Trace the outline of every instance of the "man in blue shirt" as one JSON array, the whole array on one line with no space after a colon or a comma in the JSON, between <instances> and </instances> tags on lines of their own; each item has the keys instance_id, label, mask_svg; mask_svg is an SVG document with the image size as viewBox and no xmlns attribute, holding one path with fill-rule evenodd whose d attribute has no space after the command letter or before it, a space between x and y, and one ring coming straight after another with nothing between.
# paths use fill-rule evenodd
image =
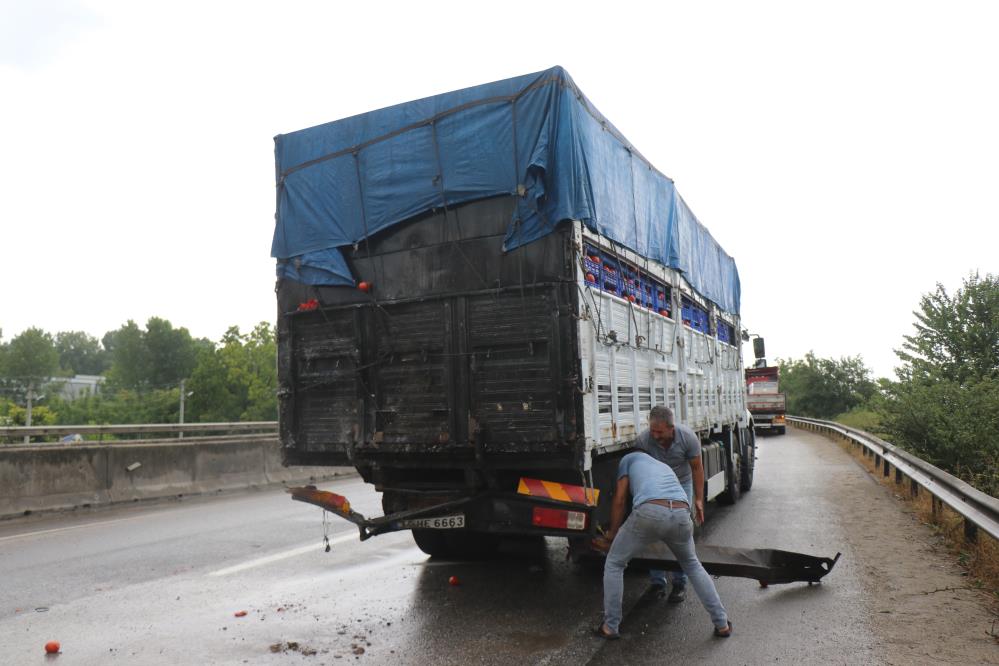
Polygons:
<instances>
[{"instance_id":1,"label":"man in blue shirt","mask_svg":"<svg viewBox=\"0 0 999 666\"><path fill-rule=\"evenodd\" d=\"M649 429L640 434L636 440L635 448L670 466L676 475L686 494L688 505L693 506L695 524L704 523L704 473L702 464L700 438L689 428L681 424L675 424L672 410L664 406L655 406L649 412ZM684 601L687 578L683 572L670 572L672 587L668 600L671 604ZM659 570L650 570L650 580L653 592L658 598L664 596L666 588L666 572Z\"/></svg>"},{"instance_id":2,"label":"man in blue shirt","mask_svg":"<svg viewBox=\"0 0 999 666\"><path fill-rule=\"evenodd\" d=\"M610 530L606 536L611 542L604 569L604 622L595 630L599 636L610 639L617 638L622 615L623 573L631 559L653 542L662 541L667 545L690 580L699 599L711 617L717 637L731 636L732 627L711 578L697 559L693 539L693 525L686 493L671 468L643 452L636 451L625 455L619 463L617 482L612 500ZM632 499L632 513L624 521L629 495Z\"/></svg>"}]
</instances>

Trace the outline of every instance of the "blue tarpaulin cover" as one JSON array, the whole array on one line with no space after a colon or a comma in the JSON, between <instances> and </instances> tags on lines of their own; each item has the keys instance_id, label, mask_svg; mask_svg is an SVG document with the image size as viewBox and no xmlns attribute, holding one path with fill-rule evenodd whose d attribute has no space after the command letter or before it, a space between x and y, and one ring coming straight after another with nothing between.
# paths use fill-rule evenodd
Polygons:
<instances>
[{"instance_id":1,"label":"blue tarpaulin cover","mask_svg":"<svg viewBox=\"0 0 999 666\"><path fill-rule=\"evenodd\" d=\"M581 93L565 69L557 68L409 102L275 137L278 200L272 255L278 259L278 275L314 285L350 285L355 282L340 250L412 217L438 208L504 194L519 197L503 248L506 252L553 232L558 222L572 218L627 248L684 272L687 281L702 295L732 314L740 311L740 284L736 265L689 209L669 178L657 171Z\"/></svg>"}]
</instances>

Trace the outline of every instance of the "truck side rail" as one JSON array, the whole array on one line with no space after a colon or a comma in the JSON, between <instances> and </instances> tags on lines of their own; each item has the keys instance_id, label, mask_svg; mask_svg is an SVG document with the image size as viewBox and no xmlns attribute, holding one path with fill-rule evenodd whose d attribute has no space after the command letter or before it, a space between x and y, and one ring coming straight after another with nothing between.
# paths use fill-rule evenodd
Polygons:
<instances>
[{"instance_id":1,"label":"truck side rail","mask_svg":"<svg viewBox=\"0 0 999 666\"><path fill-rule=\"evenodd\" d=\"M934 514L941 501L964 518L964 536L970 541L976 541L978 528L999 541L999 499L992 497L929 463L869 433L834 422L802 417L788 416L787 421L793 425L825 434L840 436L861 449L865 456L872 456L877 467L881 469L884 477L891 476L891 467L895 467L895 483L902 484L905 476L910 479L910 493L914 498L921 488L932 496Z\"/></svg>"}]
</instances>

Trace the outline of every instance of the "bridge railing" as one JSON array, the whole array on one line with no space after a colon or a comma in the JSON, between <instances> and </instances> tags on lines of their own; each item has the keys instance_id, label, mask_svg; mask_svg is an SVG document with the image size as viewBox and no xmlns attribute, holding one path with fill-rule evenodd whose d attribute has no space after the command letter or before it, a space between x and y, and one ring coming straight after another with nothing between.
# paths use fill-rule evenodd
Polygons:
<instances>
[{"instance_id":1,"label":"bridge railing","mask_svg":"<svg viewBox=\"0 0 999 666\"><path fill-rule=\"evenodd\" d=\"M72 437L78 435L89 443L114 440L121 436L134 437L149 435L162 435L166 438L184 438L190 434L201 435L196 439L213 439L230 438L234 436L247 437L273 437L277 435L278 425L276 421L257 421L259 422L136 424L106 425L77 425L0 427L0 443L15 444L23 442L25 438L54 438L51 442L58 442L64 437ZM110 440L105 440L105 436L110 436Z\"/></svg>"},{"instance_id":2,"label":"bridge railing","mask_svg":"<svg viewBox=\"0 0 999 666\"><path fill-rule=\"evenodd\" d=\"M840 436L861 449L864 455L873 458L876 468L880 469L883 477L889 477L894 469L895 484L903 484L908 477L910 495L917 496L921 489L930 495L934 516L942 503L963 517L965 538L975 542L979 528L999 541L999 500L980 491L950 474L887 442L869 433L834 422L802 417L788 416L787 421L794 425L826 434Z\"/></svg>"}]
</instances>

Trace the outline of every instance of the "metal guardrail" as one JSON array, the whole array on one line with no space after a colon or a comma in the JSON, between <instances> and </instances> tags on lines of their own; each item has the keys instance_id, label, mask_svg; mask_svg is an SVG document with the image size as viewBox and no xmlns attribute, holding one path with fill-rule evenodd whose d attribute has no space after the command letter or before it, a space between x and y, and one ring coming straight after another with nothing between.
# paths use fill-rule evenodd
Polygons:
<instances>
[{"instance_id":1,"label":"metal guardrail","mask_svg":"<svg viewBox=\"0 0 999 666\"><path fill-rule=\"evenodd\" d=\"M944 504L963 517L965 537L971 541L977 540L977 530L981 529L999 541L999 500L980 491L950 474L871 434L848 426L833 422L801 417L787 416L787 421L791 424L826 433L836 433L862 448L865 455L873 456L877 468L881 469L884 477L890 476L892 467L895 471L895 483L902 484L905 476L910 479L910 495L917 496L920 487L931 495L933 514L937 514L939 503Z\"/></svg>"},{"instance_id":2,"label":"metal guardrail","mask_svg":"<svg viewBox=\"0 0 999 666\"><path fill-rule=\"evenodd\" d=\"M0 441L9 438L38 437L59 437L78 434L82 436L95 435L100 437L104 435L161 434L174 434L181 436L190 433L216 433L229 436L234 433L250 433L277 434L278 425L276 421L257 422L158 424L102 425L73 425L17 427L0 427Z\"/></svg>"}]
</instances>

